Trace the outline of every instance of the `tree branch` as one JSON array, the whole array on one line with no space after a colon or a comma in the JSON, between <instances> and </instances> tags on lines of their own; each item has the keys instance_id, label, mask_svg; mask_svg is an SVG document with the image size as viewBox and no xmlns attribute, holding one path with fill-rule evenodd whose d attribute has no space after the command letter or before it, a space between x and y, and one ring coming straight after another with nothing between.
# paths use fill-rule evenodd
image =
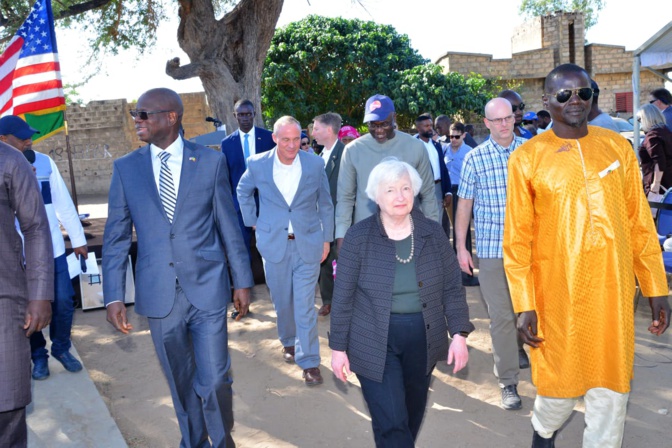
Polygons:
<instances>
[{"instance_id":1,"label":"tree branch","mask_svg":"<svg viewBox=\"0 0 672 448\"><path fill-rule=\"evenodd\" d=\"M58 20L77 15L102 7L112 2L114 0L90 0L83 3L75 4L66 8L62 10L57 14L54 14L54 20Z\"/></svg>"}]
</instances>

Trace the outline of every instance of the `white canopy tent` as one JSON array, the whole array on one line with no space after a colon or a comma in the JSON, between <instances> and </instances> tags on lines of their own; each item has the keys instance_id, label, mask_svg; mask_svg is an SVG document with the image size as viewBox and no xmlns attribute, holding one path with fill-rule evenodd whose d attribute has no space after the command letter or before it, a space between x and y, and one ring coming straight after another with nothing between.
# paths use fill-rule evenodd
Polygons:
<instances>
[{"instance_id":1,"label":"white canopy tent","mask_svg":"<svg viewBox=\"0 0 672 448\"><path fill-rule=\"evenodd\" d=\"M633 91L633 117L636 117L639 108L640 88L640 70L645 69L664 79L670 83L672 80L664 72L672 69L672 20L654 35L646 42L633 52L633 73L632 77ZM639 124L636 119L633 120L634 130L634 136L639 135ZM639 139L634 138L633 141L636 151L639 146Z\"/></svg>"}]
</instances>

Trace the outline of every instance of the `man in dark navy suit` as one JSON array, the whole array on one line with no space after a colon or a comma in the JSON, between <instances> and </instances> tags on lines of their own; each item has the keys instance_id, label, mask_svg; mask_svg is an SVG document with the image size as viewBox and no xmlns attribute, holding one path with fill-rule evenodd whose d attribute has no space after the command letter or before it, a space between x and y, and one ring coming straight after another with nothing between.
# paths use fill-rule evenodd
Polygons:
<instances>
[{"instance_id":1,"label":"man in dark navy suit","mask_svg":"<svg viewBox=\"0 0 672 448\"><path fill-rule=\"evenodd\" d=\"M246 99L240 99L234 106L234 115L240 127L224 139L221 144L222 153L226 156L227 165L229 170L229 177L235 210L237 211L238 220L248 252L251 253L251 243L252 229L245 226L241 215L239 203L237 198L236 189L240 179L247 168L247 157L267 151L275 147L271 132L259 127L254 126L254 121L256 114L253 103Z\"/></svg>"}]
</instances>

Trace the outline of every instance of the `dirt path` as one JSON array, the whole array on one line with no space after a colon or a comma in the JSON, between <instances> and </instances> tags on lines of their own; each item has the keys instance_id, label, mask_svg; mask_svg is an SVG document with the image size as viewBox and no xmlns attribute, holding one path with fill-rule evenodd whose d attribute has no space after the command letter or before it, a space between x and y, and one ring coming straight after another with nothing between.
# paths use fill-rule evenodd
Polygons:
<instances>
[{"instance_id":1,"label":"dirt path","mask_svg":"<svg viewBox=\"0 0 672 448\"><path fill-rule=\"evenodd\" d=\"M303 385L299 367L283 363L275 325L275 316L265 286L261 284L253 290L253 316L242 321L229 323L230 347L234 377L235 439L238 447L373 447L368 413L355 378L347 386L337 381L330 370L330 351L327 345L328 318L319 318L323 375L326 383L312 390ZM135 314L132 307L128 310L135 329L129 337L116 333L105 321L105 311L76 312L73 339L79 353L130 447L178 447L179 433L168 389L154 353L146 320ZM500 393L493 375L487 315L478 288L467 288L471 317L478 330L469 338L470 358L468 368L456 375L444 364L438 366L434 374L426 417L417 442L417 447L524 447L530 445L531 435L530 416L535 390L530 382L529 369L522 372L519 391L523 397L523 410L505 411L499 408ZM642 300L635 315L638 334L635 379L628 409L624 447L672 447L667 429L672 425L672 413L665 415L663 409L672 412L672 337L669 332L657 340L645 332L649 316L648 305ZM583 428L582 409L580 405L557 439L557 447L580 447Z\"/></svg>"}]
</instances>

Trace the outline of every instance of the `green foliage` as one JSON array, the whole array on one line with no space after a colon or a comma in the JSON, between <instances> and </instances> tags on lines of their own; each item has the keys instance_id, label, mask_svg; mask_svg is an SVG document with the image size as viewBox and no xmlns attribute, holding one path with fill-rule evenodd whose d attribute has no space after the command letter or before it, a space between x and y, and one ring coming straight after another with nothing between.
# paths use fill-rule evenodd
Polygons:
<instances>
[{"instance_id":1,"label":"green foliage","mask_svg":"<svg viewBox=\"0 0 672 448\"><path fill-rule=\"evenodd\" d=\"M393 27L359 20L334 19L317 16L311 16L277 30L268 53L262 80L262 101L265 121L269 126L280 116L289 114L295 117L305 126L318 114L330 111L341 113L344 122L357 127L361 125L366 99L376 93L384 93L394 99L398 126L402 129L410 129L418 115L425 112L462 116L481 115L486 102L497 94L497 81L487 80L479 75L463 76L457 73L444 74L439 66L430 64L411 48L408 36L398 34Z\"/></svg>"},{"instance_id":2,"label":"green foliage","mask_svg":"<svg viewBox=\"0 0 672 448\"><path fill-rule=\"evenodd\" d=\"M550 14L556 11L583 12L584 14L585 28L588 29L597 23L598 17L598 13L604 8L604 0L522 0L519 10L521 14L531 17L536 17Z\"/></svg>"},{"instance_id":3,"label":"green foliage","mask_svg":"<svg viewBox=\"0 0 672 448\"><path fill-rule=\"evenodd\" d=\"M68 28L75 26L82 31L94 53L105 51L115 55L119 49L137 48L140 54L156 42L156 30L160 21L165 18L165 8L175 3L167 0L60 0L51 2L54 17L58 25ZM26 18L36 0L0 0L0 21L5 25L0 31L0 42L6 43L10 40Z\"/></svg>"},{"instance_id":4,"label":"green foliage","mask_svg":"<svg viewBox=\"0 0 672 448\"><path fill-rule=\"evenodd\" d=\"M444 74L439 66L432 64L427 64L414 67L401 73L395 87L395 106L397 113L397 123L400 129L410 129L413 125L416 117L423 113L428 112L434 115L445 114L453 117L458 116L462 117L482 114L483 109L488 100L495 96L489 87L493 83L481 76L473 74L467 77L455 72Z\"/></svg>"},{"instance_id":5,"label":"green foliage","mask_svg":"<svg viewBox=\"0 0 672 448\"><path fill-rule=\"evenodd\" d=\"M156 43L156 31L160 22L167 17L167 11L176 11L180 3L174 0L52 0L52 8L57 25L66 28L77 27L82 33L89 45L93 56L106 52L110 54L117 54L120 49L135 48L141 55ZM0 46L10 40L27 17L36 0L0 0ZM220 15L229 12L239 0L212 0L214 13Z\"/></svg>"},{"instance_id":6,"label":"green foliage","mask_svg":"<svg viewBox=\"0 0 672 448\"><path fill-rule=\"evenodd\" d=\"M292 114L305 126L316 115L333 110L343 116L344 122L357 125L361 122L366 99L376 93L387 94L394 98L400 72L427 62L411 47L408 36L398 34L393 27L359 20L333 19L313 15L277 30L268 53L262 80L262 103L266 122L271 123L281 115Z\"/></svg>"}]
</instances>

